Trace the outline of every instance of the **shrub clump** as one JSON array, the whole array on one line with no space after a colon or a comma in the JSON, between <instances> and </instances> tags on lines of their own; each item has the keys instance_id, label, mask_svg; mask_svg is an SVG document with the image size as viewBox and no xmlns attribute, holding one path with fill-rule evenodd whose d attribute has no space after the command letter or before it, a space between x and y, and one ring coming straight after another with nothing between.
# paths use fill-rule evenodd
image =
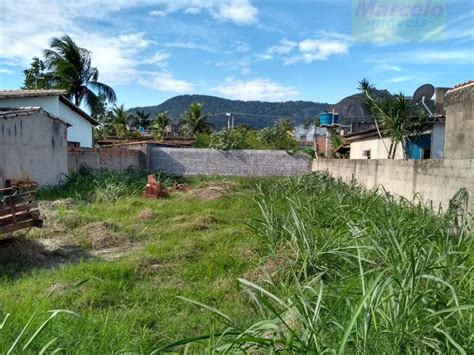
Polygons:
<instances>
[{"instance_id":1,"label":"shrub clump","mask_svg":"<svg viewBox=\"0 0 474 355\"><path fill-rule=\"evenodd\" d=\"M132 197L140 194L146 184L146 180L148 173L144 170L129 168L123 171L115 171L104 169L95 171L83 166L77 171L63 177L61 185L53 187L46 187L40 190L38 194L38 199L53 200L67 198L71 198L79 200L102 202L114 202L123 197ZM181 176L158 172L154 174L158 180L167 187L171 187L176 183L183 183L185 179Z\"/></svg>"}]
</instances>

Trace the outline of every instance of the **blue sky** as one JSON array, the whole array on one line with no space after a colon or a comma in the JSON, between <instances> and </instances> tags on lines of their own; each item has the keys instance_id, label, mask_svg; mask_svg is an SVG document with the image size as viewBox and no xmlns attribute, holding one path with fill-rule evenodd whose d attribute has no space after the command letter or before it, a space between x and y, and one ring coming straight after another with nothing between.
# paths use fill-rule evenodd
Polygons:
<instances>
[{"instance_id":1,"label":"blue sky","mask_svg":"<svg viewBox=\"0 0 474 355\"><path fill-rule=\"evenodd\" d=\"M128 107L158 104L177 94L207 94L235 99L281 101L298 99L334 103L356 91L358 79L366 77L379 88L385 88L392 92L402 91L409 96L420 84L429 82L436 86L451 86L474 78L474 2L450 0L379 0L376 5L400 3L429 5L433 1L443 6L443 16L412 32L403 32L398 28L365 31L353 33L353 2L348 0L317 1L189 0L174 1L146 0L120 0L108 1L86 0L71 2L56 0L0 0L0 89L20 88L23 78L22 71L35 55L40 56L52 37L68 33L79 45L92 51L94 64L98 67L101 81L112 85L118 94L118 102Z\"/></svg>"}]
</instances>

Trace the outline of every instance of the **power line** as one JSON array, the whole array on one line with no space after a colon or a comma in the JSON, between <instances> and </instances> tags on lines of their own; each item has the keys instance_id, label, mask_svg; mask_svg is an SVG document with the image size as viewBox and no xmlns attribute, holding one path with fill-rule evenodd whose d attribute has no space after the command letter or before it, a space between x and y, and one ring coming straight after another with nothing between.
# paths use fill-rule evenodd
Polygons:
<instances>
[{"instance_id":1,"label":"power line","mask_svg":"<svg viewBox=\"0 0 474 355\"><path fill-rule=\"evenodd\" d=\"M237 112L230 112L234 115L249 116L260 117L264 117L285 118L289 118L299 120L304 120L308 119L308 117L299 117L280 115L272 115L256 114ZM369 119L372 117L368 116L348 116L344 117L341 118L345 119ZM210 116L216 116L225 115L229 112L225 112L221 113L209 113ZM309 117L310 120L312 118L310 117Z\"/></svg>"}]
</instances>

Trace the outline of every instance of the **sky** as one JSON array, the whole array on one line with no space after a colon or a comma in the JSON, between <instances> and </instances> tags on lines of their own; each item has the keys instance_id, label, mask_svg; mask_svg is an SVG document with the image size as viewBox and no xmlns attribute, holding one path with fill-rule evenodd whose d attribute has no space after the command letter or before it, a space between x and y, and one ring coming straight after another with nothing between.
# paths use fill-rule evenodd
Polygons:
<instances>
[{"instance_id":1,"label":"sky","mask_svg":"<svg viewBox=\"0 0 474 355\"><path fill-rule=\"evenodd\" d=\"M0 0L0 89L18 89L23 83L23 71L35 56L42 57L42 50L48 48L51 38L69 34L80 46L92 51L93 63L99 70L99 80L112 86L116 91L119 103L128 107L156 105L178 94L198 94L213 95L232 99L274 101L301 100L334 103L349 95L356 93L359 79L367 78L378 88L411 95L418 86L427 82L439 87L450 87L474 78L474 0L295 0L291 1L221 0L180 0L172 1L150 0L84 0L74 1L52 0Z\"/></svg>"}]
</instances>

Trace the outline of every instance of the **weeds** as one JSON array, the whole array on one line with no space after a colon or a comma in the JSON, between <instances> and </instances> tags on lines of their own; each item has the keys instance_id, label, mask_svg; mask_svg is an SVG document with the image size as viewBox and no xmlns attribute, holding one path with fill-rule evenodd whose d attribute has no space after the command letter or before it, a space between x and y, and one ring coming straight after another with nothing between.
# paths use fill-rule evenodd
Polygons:
<instances>
[{"instance_id":1,"label":"weeds","mask_svg":"<svg viewBox=\"0 0 474 355\"><path fill-rule=\"evenodd\" d=\"M460 353L465 354L472 351L473 341L472 264L469 259L472 248L469 216L463 208L468 196L462 191L456 195L447 213L436 215L420 202L398 201L392 196L383 192L366 191L356 184L347 185L324 174L313 174L306 176L278 181L274 186L260 185L254 195L261 216L247 223L254 233L266 242L270 255L284 248L291 250L288 267L280 269L289 274L281 278L284 282L280 284L268 284L266 288L242 279L238 280L254 304L256 321L247 327L213 308L192 300L185 300L206 309L220 318L226 329L218 334L209 334L206 346L211 351L235 352L332 353L358 353L363 354L382 353Z\"/></svg>"},{"instance_id":2,"label":"weeds","mask_svg":"<svg viewBox=\"0 0 474 355\"><path fill-rule=\"evenodd\" d=\"M130 168L120 172L105 170L93 171L83 165L77 172L72 173L68 176L64 176L60 185L56 187L47 187L39 191L38 196L41 199L51 200L62 198L71 198L87 201L108 202L112 203L123 197L132 197L141 193L146 183L147 172L143 170L138 170ZM158 180L167 187L171 186L175 183L182 183L184 177L157 172L155 174Z\"/></svg>"}]
</instances>

